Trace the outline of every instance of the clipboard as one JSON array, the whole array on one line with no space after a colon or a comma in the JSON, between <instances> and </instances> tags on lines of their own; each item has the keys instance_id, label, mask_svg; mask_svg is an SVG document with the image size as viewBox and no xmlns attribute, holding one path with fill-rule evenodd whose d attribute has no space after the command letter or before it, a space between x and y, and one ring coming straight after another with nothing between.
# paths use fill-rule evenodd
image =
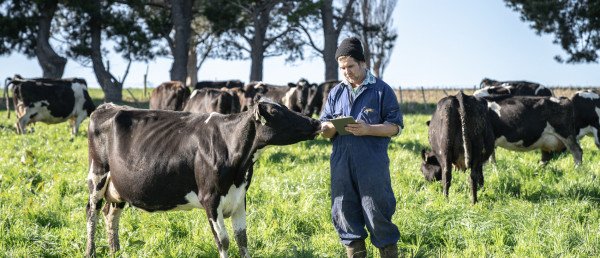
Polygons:
<instances>
[{"instance_id":1,"label":"clipboard","mask_svg":"<svg viewBox=\"0 0 600 258\"><path fill-rule=\"evenodd\" d=\"M352 116L348 116L350 117L346 117L334 119L330 120L336 129L339 135L343 135L352 134L343 128L348 124L355 124L356 122Z\"/></svg>"}]
</instances>

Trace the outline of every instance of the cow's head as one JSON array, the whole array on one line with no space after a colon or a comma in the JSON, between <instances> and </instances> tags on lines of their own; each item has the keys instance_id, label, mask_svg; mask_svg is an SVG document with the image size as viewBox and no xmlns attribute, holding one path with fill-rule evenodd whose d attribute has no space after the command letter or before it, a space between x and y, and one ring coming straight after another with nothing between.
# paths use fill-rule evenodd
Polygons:
<instances>
[{"instance_id":1,"label":"cow's head","mask_svg":"<svg viewBox=\"0 0 600 258\"><path fill-rule=\"evenodd\" d=\"M262 97L252 109L257 125L257 130L258 138L268 145L281 145L292 144L301 141L314 139L317 135L320 125L319 121L288 109L284 106L269 99Z\"/></svg>"},{"instance_id":2,"label":"cow's head","mask_svg":"<svg viewBox=\"0 0 600 258\"><path fill-rule=\"evenodd\" d=\"M442 179L442 170L437 158L434 154L433 151L429 151L425 148L421 150L422 163L421 166L421 170L424 176L427 181L434 181L432 180L438 181Z\"/></svg>"}]
</instances>

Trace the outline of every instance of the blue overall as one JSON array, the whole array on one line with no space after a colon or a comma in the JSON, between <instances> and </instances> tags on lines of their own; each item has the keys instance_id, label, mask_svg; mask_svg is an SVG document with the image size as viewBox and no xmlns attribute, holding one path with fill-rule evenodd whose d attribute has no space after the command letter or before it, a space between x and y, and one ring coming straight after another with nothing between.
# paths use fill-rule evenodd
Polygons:
<instances>
[{"instance_id":1,"label":"blue overall","mask_svg":"<svg viewBox=\"0 0 600 258\"><path fill-rule=\"evenodd\" d=\"M396 243L400 236L397 226L391 222L391 218L395 211L396 201L391 185L389 166L388 147L391 137L341 135L337 134L331 139L333 147L330 159L331 173L331 209L333 223L343 244L348 245L353 241L367 239L366 226L371 236L371 243L378 248ZM341 83L332 89L328 96L327 102L321 116L320 121L326 121L343 116L352 116L356 120L362 120L369 124L381 124L387 122L403 127L402 114L394 91L386 83L367 72L367 79L354 95L350 86Z\"/></svg>"}]
</instances>

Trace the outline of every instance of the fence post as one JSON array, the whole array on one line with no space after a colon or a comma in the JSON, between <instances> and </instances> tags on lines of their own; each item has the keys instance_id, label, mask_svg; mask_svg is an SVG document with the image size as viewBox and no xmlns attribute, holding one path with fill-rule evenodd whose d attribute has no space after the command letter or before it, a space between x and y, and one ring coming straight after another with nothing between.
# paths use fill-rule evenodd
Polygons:
<instances>
[{"instance_id":1,"label":"fence post","mask_svg":"<svg viewBox=\"0 0 600 258\"><path fill-rule=\"evenodd\" d=\"M423 99L424 101L425 111L429 110L428 109L425 95L424 91L424 87L422 86L421 85Z\"/></svg>"},{"instance_id":2,"label":"fence post","mask_svg":"<svg viewBox=\"0 0 600 258\"><path fill-rule=\"evenodd\" d=\"M143 79L143 93L144 99L147 95L147 77L148 73L149 65L147 65L146 73L144 74Z\"/></svg>"},{"instance_id":3,"label":"fence post","mask_svg":"<svg viewBox=\"0 0 600 258\"><path fill-rule=\"evenodd\" d=\"M400 104L403 104L402 90L401 86L399 86L399 90L400 100Z\"/></svg>"}]
</instances>

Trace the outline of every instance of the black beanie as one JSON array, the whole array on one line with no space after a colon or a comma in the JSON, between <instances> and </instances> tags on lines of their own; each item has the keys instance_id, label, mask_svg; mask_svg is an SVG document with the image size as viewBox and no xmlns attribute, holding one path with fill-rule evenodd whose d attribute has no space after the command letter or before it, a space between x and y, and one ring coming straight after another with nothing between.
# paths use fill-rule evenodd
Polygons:
<instances>
[{"instance_id":1,"label":"black beanie","mask_svg":"<svg viewBox=\"0 0 600 258\"><path fill-rule=\"evenodd\" d=\"M343 40L340 44L336 51L335 57L337 61L340 56L350 56L354 58L359 61L365 61L365 57L364 57L362 45L359 39L355 37L351 37Z\"/></svg>"}]
</instances>

